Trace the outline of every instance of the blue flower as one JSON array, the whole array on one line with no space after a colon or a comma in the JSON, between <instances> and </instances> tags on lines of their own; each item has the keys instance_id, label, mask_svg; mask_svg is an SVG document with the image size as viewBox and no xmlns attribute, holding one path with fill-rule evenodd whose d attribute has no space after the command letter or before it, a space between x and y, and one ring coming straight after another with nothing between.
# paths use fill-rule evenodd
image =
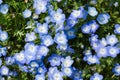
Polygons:
<instances>
[{"instance_id":1,"label":"blue flower","mask_svg":"<svg viewBox=\"0 0 120 80\"><path fill-rule=\"evenodd\" d=\"M65 20L65 14L62 13L62 9L57 9L57 11L51 11L50 13L51 17L51 21L57 23L55 24L60 24L64 22Z\"/></svg>"},{"instance_id":2,"label":"blue flower","mask_svg":"<svg viewBox=\"0 0 120 80\"><path fill-rule=\"evenodd\" d=\"M75 32L76 30L74 28L66 31L65 32L67 36L68 41L70 39L74 39L76 37Z\"/></svg>"},{"instance_id":3,"label":"blue flower","mask_svg":"<svg viewBox=\"0 0 120 80\"><path fill-rule=\"evenodd\" d=\"M5 61L6 65L10 65L14 64L15 60L16 59L12 56L8 57L5 59Z\"/></svg>"},{"instance_id":4,"label":"blue flower","mask_svg":"<svg viewBox=\"0 0 120 80\"><path fill-rule=\"evenodd\" d=\"M63 76L67 76L70 77L73 73L73 69L70 67L66 68L62 68L62 73L65 75Z\"/></svg>"},{"instance_id":5,"label":"blue flower","mask_svg":"<svg viewBox=\"0 0 120 80\"><path fill-rule=\"evenodd\" d=\"M111 34L113 35L108 35L106 38L108 44L112 46L116 44L118 41L117 37L115 36L117 35Z\"/></svg>"},{"instance_id":6,"label":"blue flower","mask_svg":"<svg viewBox=\"0 0 120 80\"><path fill-rule=\"evenodd\" d=\"M104 14L99 14L97 18L97 20L99 23L100 24L105 24L109 22L110 16L110 15L106 13Z\"/></svg>"},{"instance_id":7,"label":"blue flower","mask_svg":"<svg viewBox=\"0 0 120 80\"><path fill-rule=\"evenodd\" d=\"M86 60L89 65L94 64L99 64L100 62L99 63L99 58L95 55L88 55L83 58L83 59L85 62Z\"/></svg>"},{"instance_id":8,"label":"blue flower","mask_svg":"<svg viewBox=\"0 0 120 80\"><path fill-rule=\"evenodd\" d=\"M6 56L7 52L6 53L7 48L5 47L0 46L0 58L2 56Z\"/></svg>"},{"instance_id":9,"label":"blue flower","mask_svg":"<svg viewBox=\"0 0 120 80\"><path fill-rule=\"evenodd\" d=\"M45 74L47 71L46 67L44 66L39 66L37 69L37 74Z\"/></svg>"},{"instance_id":10,"label":"blue flower","mask_svg":"<svg viewBox=\"0 0 120 80\"><path fill-rule=\"evenodd\" d=\"M1 4L0 7L0 12L3 14L7 14L7 13L9 9L9 8L8 4Z\"/></svg>"},{"instance_id":11,"label":"blue flower","mask_svg":"<svg viewBox=\"0 0 120 80\"><path fill-rule=\"evenodd\" d=\"M88 13L89 15L94 17L95 16L99 13L98 12L95 7L88 7Z\"/></svg>"},{"instance_id":12,"label":"blue flower","mask_svg":"<svg viewBox=\"0 0 120 80\"><path fill-rule=\"evenodd\" d=\"M34 68L38 68L39 66L38 62L34 60L29 63L30 67Z\"/></svg>"},{"instance_id":13,"label":"blue flower","mask_svg":"<svg viewBox=\"0 0 120 80\"><path fill-rule=\"evenodd\" d=\"M0 4L4 3L2 2L4 1L0 0Z\"/></svg>"},{"instance_id":14,"label":"blue flower","mask_svg":"<svg viewBox=\"0 0 120 80\"><path fill-rule=\"evenodd\" d=\"M41 74L37 74L35 77L35 80L45 80L45 76L43 74L39 75Z\"/></svg>"},{"instance_id":15,"label":"blue flower","mask_svg":"<svg viewBox=\"0 0 120 80\"><path fill-rule=\"evenodd\" d=\"M0 41L4 41L8 39L8 33L5 31L0 31Z\"/></svg>"},{"instance_id":16,"label":"blue flower","mask_svg":"<svg viewBox=\"0 0 120 80\"><path fill-rule=\"evenodd\" d=\"M22 11L24 12L22 13L24 18L29 18L31 16L32 12L28 9L24 10L26 11Z\"/></svg>"},{"instance_id":17,"label":"blue flower","mask_svg":"<svg viewBox=\"0 0 120 80\"><path fill-rule=\"evenodd\" d=\"M78 20L76 19L71 18L73 17L69 17L66 22L68 23L65 25L70 27L68 28L64 28L67 30L75 26L76 23L78 23Z\"/></svg>"},{"instance_id":18,"label":"blue flower","mask_svg":"<svg viewBox=\"0 0 120 80\"><path fill-rule=\"evenodd\" d=\"M120 64L116 63L118 64L115 64L115 66L112 70L112 71L116 76L120 76Z\"/></svg>"},{"instance_id":19,"label":"blue flower","mask_svg":"<svg viewBox=\"0 0 120 80\"><path fill-rule=\"evenodd\" d=\"M114 28L115 27L114 33L116 34L120 34L120 24L115 24Z\"/></svg>"},{"instance_id":20,"label":"blue flower","mask_svg":"<svg viewBox=\"0 0 120 80\"><path fill-rule=\"evenodd\" d=\"M52 76L52 80L63 80L63 73L57 70L53 72Z\"/></svg>"},{"instance_id":21,"label":"blue flower","mask_svg":"<svg viewBox=\"0 0 120 80\"><path fill-rule=\"evenodd\" d=\"M34 30L35 32L40 34L41 35L49 33L48 32L48 24L46 23L43 24L37 23L37 26Z\"/></svg>"},{"instance_id":22,"label":"blue flower","mask_svg":"<svg viewBox=\"0 0 120 80\"><path fill-rule=\"evenodd\" d=\"M95 50L97 54L98 57L108 57L109 56L108 52L107 47L105 47L101 45L102 46L100 46L96 49Z\"/></svg>"},{"instance_id":23,"label":"blue flower","mask_svg":"<svg viewBox=\"0 0 120 80\"><path fill-rule=\"evenodd\" d=\"M34 41L36 38L35 32L30 32L32 33L27 33L26 36L25 41L28 42Z\"/></svg>"},{"instance_id":24,"label":"blue flower","mask_svg":"<svg viewBox=\"0 0 120 80\"><path fill-rule=\"evenodd\" d=\"M5 66L2 66L0 69L0 74L4 76L7 76L9 73L9 68Z\"/></svg>"},{"instance_id":25,"label":"blue flower","mask_svg":"<svg viewBox=\"0 0 120 80\"><path fill-rule=\"evenodd\" d=\"M17 64L20 64L18 63L22 64L26 63L26 61L24 51L19 52L21 53L16 53L14 57Z\"/></svg>"},{"instance_id":26,"label":"blue flower","mask_svg":"<svg viewBox=\"0 0 120 80\"><path fill-rule=\"evenodd\" d=\"M54 41L55 40L53 40L51 35L45 35L41 37L42 43L40 43L46 46L50 46L53 45Z\"/></svg>"},{"instance_id":27,"label":"blue flower","mask_svg":"<svg viewBox=\"0 0 120 80\"><path fill-rule=\"evenodd\" d=\"M61 57L60 56L56 54L52 54L48 59L48 62L50 62L50 65L53 66L59 66L61 63Z\"/></svg>"},{"instance_id":28,"label":"blue flower","mask_svg":"<svg viewBox=\"0 0 120 80\"><path fill-rule=\"evenodd\" d=\"M66 35L65 36L64 32L60 33L55 34L54 40L57 44L62 45L68 44L67 43L68 41Z\"/></svg>"},{"instance_id":29,"label":"blue flower","mask_svg":"<svg viewBox=\"0 0 120 80\"><path fill-rule=\"evenodd\" d=\"M58 49L62 51L62 50L65 51L66 50L67 52L68 44L62 45L58 44L57 46L57 50Z\"/></svg>"},{"instance_id":30,"label":"blue flower","mask_svg":"<svg viewBox=\"0 0 120 80\"><path fill-rule=\"evenodd\" d=\"M89 39L90 42L98 42L98 35L91 35L91 37Z\"/></svg>"},{"instance_id":31,"label":"blue flower","mask_svg":"<svg viewBox=\"0 0 120 80\"><path fill-rule=\"evenodd\" d=\"M72 77L71 75L72 80L83 80L82 76L82 72L75 68L73 68L73 72Z\"/></svg>"},{"instance_id":32,"label":"blue flower","mask_svg":"<svg viewBox=\"0 0 120 80\"><path fill-rule=\"evenodd\" d=\"M38 14L45 13L47 9L46 7L47 5L47 1L45 0L34 0L33 8L35 9L35 13Z\"/></svg>"},{"instance_id":33,"label":"blue flower","mask_svg":"<svg viewBox=\"0 0 120 80\"><path fill-rule=\"evenodd\" d=\"M48 47L44 46L45 45L40 45L38 48L37 55L42 56L47 56L47 55L49 51Z\"/></svg>"},{"instance_id":34,"label":"blue flower","mask_svg":"<svg viewBox=\"0 0 120 80\"><path fill-rule=\"evenodd\" d=\"M91 30L90 26L86 24L82 25L84 26L81 26L82 33L89 34L90 34L90 30Z\"/></svg>"},{"instance_id":35,"label":"blue flower","mask_svg":"<svg viewBox=\"0 0 120 80\"><path fill-rule=\"evenodd\" d=\"M86 50L82 52L84 53L83 54L86 56L91 55L92 54L91 50Z\"/></svg>"},{"instance_id":36,"label":"blue flower","mask_svg":"<svg viewBox=\"0 0 120 80\"><path fill-rule=\"evenodd\" d=\"M62 67L71 67L74 61L71 59L71 56L67 56L66 58L61 58L62 63Z\"/></svg>"},{"instance_id":37,"label":"blue flower","mask_svg":"<svg viewBox=\"0 0 120 80\"><path fill-rule=\"evenodd\" d=\"M120 50L119 52L119 48L113 46L109 46L107 47L108 49L109 56L113 57L113 58L117 56L118 53L119 55Z\"/></svg>"},{"instance_id":38,"label":"blue flower","mask_svg":"<svg viewBox=\"0 0 120 80\"><path fill-rule=\"evenodd\" d=\"M94 75L90 77L90 80L103 80L103 76L97 73L94 73Z\"/></svg>"}]
</instances>

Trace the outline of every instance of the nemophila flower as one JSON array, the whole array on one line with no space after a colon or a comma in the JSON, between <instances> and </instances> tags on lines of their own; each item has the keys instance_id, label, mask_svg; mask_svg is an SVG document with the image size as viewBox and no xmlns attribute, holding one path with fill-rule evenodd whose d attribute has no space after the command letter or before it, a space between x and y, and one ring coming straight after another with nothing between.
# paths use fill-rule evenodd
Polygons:
<instances>
[{"instance_id":1,"label":"nemophila flower","mask_svg":"<svg viewBox=\"0 0 120 80\"><path fill-rule=\"evenodd\" d=\"M47 9L46 7L47 5L47 1L45 0L34 0L33 7L35 9L35 13L38 14L45 13Z\"/></svg>"},{"instance_id":2,"label":"nemophila flower","mask_svg":"<svg viewBox=\"0 0 120 80\"><path fill-rule=\"evenodd\" d=\"M0 4L3 3L3 2L4 1L0 0Z\"/></svg>"},{"instance_id":3,"label":"nemophila flower","mask_svg":"<svg viewBox=\"0 0 120 80\"><path fill-rule=\"evenodd\" d=\"M49 51L48 47L44 46L45 45L40 45L38 48L37 55L44 56L46 56L47 55Z\"/></svg>"},{"instance_id":4,"label":"nemophila flower","mask_svg":"<svg viewBox=\"0 0 120 80\"><path fill-rule=\"evenodd\" d=\"M86 56L91 55L92 54L91 50L86 50L82 52L84 53L83 54Z\"/></svg>"},{"instance_id":5,"label":"nemophila flower","mask_svg":"<svg viewBox=\"0 0 120 80\"><path fill-rule=\"evenodd\" d=\"M25 53L26 64L29 64L31 61L36 59L36 53L32 53L25 51L24 55Z\"/></svg>"},{"instance_id":6,"label":"nemophila flower","mask_svg":"<svg viewBox=\"0 0 120 80\"><path fill-rule=\"evenodd\" d=\"M27 73L28 71L28 67L20 64L18 65L21 72L22 71Z\"/></svg>"},{"instance_id":7,"label":"nemophila flower","mask_svg":"<svg viewBox=\"0 0 120 80\"><path fill-rule=\"evenodd\" d=\"M37 27L34 29L36 33L39 33L41 35L49 33L48 32L48 24L47 23L41 24L42 23L37 23Z\"/></svg>"},{"instance_id":8,"label":"nemophila flower","mask_svg":"<svg viewBox=\"0 0 120 80\"><path fill-rule=\"evenodd\" d=\"M55 24L54 27L56 33L64 30L64 24L62 23L60 24Z\"/></svg>"},{"instance_id":9,"label":"nemophila flower","mask_svg":"<svg viewBox=\"0 0 120 80\"><path fill-rule=\"evenodd\" d=\"M0 31L0 41L4 41L8 39L8 33L5 31Z\"/></svg>"},{"instance_id":10,"label":"nemophila flower","mask_svg":"<svg viewBox=\"0 0 120 80\"><path fill-rule=\"evenodd\" d=\"M2 47L0 44L0 58L2 56L6 56L7 52L6 50L8 49L6 47Z\"/></svg>"},{"instance_id":11,"label":"nemophila flower","mask_svg":"<svg viewBox=\"0 0 120 80\"><path fill-rule=\"evenodd\" d=\"M78 20L76 19L71 18L73 17L69 17L66 22L67 22L66 25L67 26L69 26L69 28L66 28L67 30L75 26L76 23L78 23Z\"/></svg>"},{"instance_id":12,"label":"nemophila flower","mask_svg":"<svg viewBox=\"0 0 120 80\"><path fill-rule=\"evenodd\" d=\"M100 46L96 49L95 50L96 52L98 57L107 57L109 55L108 52L107 47L105 47L101 45L102 46Z\"/></svg>"},{"instance_id":13,"label":"nemophila flower","mask_svg":"<svg viewBox=\"0 0 120 80\"><path fill-rule=\"evenodd\" d=\"M98 42L98 35L94 34L96 35L91 35L91 37L89 39L90 42Z\"/></svg>"},{"instance_id":14,"label":"nemophila flower","mask_svg":"<svg viewBox=\"0 0 120 80\"><path fill-rule=\"evenodd\" d=\"M0 12L3 14L7 14L7 13L9 9L9 8L8 4L1 4L0 7Z\"/></svg>"},{"instance_id":15,"label":"nemophila flower","mask_svg":"<svg viewBox=\"0 0 120 80\"><path fill-rule=\"evenodd\" d=\"M72 80L83 80L82 76L82 72L78 70L75 68L73 68L73 72L72 77L71 75Z\"/></svg>"},{"instance_id":16,"label":"nemophila flower","mask_svg":"<svg viewBox=\"0 0 120 80\"><path fill-rule=\"evenodd\" d=\"M66 76L70 77L73 73L73 69L70 67L66 68L63 68L61 69L64 76Z\"/></svg>"},{"instance_id":17,"label":"nemophila flower","mask_svg":"<svg viewBox=\"0 0 120 80\"><path fill-rule=\"evenodd\" d=\"M2 64L2 60L0 58L0 67Z\"/></svg>"},{"instance_id":18,"label":"nemophila flower","mask_svg":"<svg viewBox=\"0 0 120 80\"><path fill-rule=\"evenodd\" d=\"M120 76L120 64L116 63L118 64L115 64L113 70L112 68L112 72L117 76Z\"/></svg>"},{"instance_id":19,"label":"nemophila flower","mask_svg":"<svg viewBox=\"0 0 120 80\"><path fill-rule=\"evenodd\" d=\"M104 46L107 46L107 40L105 38L101 38L103 39L99 40L100 44Z\"/></svg>"},{"instance_id":20,"label":"nemophila flower","mask_svg":"<svg viewBox=\"0 0 120 80\"><path fill-rule=\"evenodd\" d=\"M53 72L52 76L52 80L63 80L63 73L57 70Z\"/></svg>"},{"instance_id":21,"label":"nemophila flower","mask_svg":"<svg viewBox=\"0 0 120 80\"><path fill-rule=\"evenodd\" d=\"M29 63L30 67L35 68L39 67L39 63L36 61L34 60Z\"/></svg>"},{"instance_id":22,"label":"nemophila flower","mask_svg":"<svg viewBox=\"0 0 120 80\"><path fill-rule=\"evenodd\" d=\"M117 56L118 53L119 55L120 50L119 52L119 48L112 46L108 46L107 49L108 47L108 52L109 56L113 57L113 58Z\"/></svg>"},{"instance_id":23,"label":"nemophila flower","mask_svg":"<svg viewBox=\"0 0 120 80\"><path fill-rule=\"evenodd\" d=\"M29 18L30 17L32 13L31 10L27 9L22 12L24 18Z\"/></svg>"},{"instance_id":24,"label":"nemophila flower","mask_svg":"<svg viewBox=\"0 0 120 80\"><path fill-rule=\"evenodd\" d=\"M45 75L41 74L37 74L35 77L35 80L45 80Z\"/></svg>"},{"instance_id":25,"label":"nemophila flower","mask_svg":"<svg viewBox=\"0 0 120 80\"><path fill-rule=\"evenodd\" d=\"M51 22L51 18L52 17L49 16L45 17L45 21L46 23L50 23Z\"/></svg>"},{"instance_id":26,"label":"nemophila flower","mask_svg":"<svg viewBox=\"0 0 120 80\"><path fill-rule=\"evenodd\" d=\"M95 16L99 13L98 12L95 7L88 7L88 13L89 15L94 17Z\"/></svg>"},{"instance_id":27,"label":"nemophila flower","mask_svg":"<svg viewBox=\"0 0 120 80\"><path fill-rule=\"evenodd\" d=\"M85 62L86 60L89 65L94 64L99 64L100 62L99 63L99 58L95 55L88 55L83 58L83 59Z\"/></svg>"},{"instance_id":28,"label":"nemophila flower","mask_svg":"<svg viewBox=\"0 0 120 80\"><path fill-rule=\"evenodd\" d=\"M3 76L7 76L9 73L9 68L5 66L2 66L0 69L0 74Z\"/></svg>"},{"instance_id":29,"label":"nemophila flower","mask_svg":"<svg viewBox=\"0 0 120 80\"><path fill-rule=\"evenodd\" d=\"M60 45L63 45L67 44L68 41L66 36L64 32L60 32L62 33L56 33L54 39L55 42Z\"/></svg>"},{"instance_id":30,"label":"nemophila flower","mask_svg":"<svg viewBox=\"0 0 120 80\"><path fill-rule=\"evenodd\" d=\"M65 20L65 14L62 13L62 9L57 9L57 11L51 11L50 13L51 17L51 21L57 23L55 24L60 24L64 22Z\"/></svg>"},{"instance_id":31,"label":"nemophila flower","mask_svg":"<svg viewBox=\"0 0 120 80\"><path fill-rule=\"evenodd\" d=\"M115 45L118 41L117 37L113 34L112 35L108 35L106 38L108 44L112 46L113 45Z\"/></svg>"},{"instance_id":32,"label":"nemophila flower","mask_svg":"<svg viewBox=\"0 0 120 80\"><path fill-rule=\"evenodd\" d=\"M114 28L115 27L114 33L116 34L120 34L120 24L115 24Z\"/></svg>"},{"instance_id":33,"label":"nemophila flower","mask_svg":"<svg viewBox=\"0 0 120 80\"><path fill-rule=\"evenodd\" d=\"M90 26L86 24L82 25L84 26L81 26L82 33L89 34L90 34L90 30L91 30Z\"/></svg>"},{"instance_id":34,"label":"nemophila flower","mask_svg":"<svg viewBox=\"0 0 120 80\"><path fill-rule=\"evenodd\" d=\"M61 58L62 66L63 67L71 67L74 61L71 59L71 56L67 56L66 58Z\"/></svg>"},{"instance_id":35,"label":"nemophila flower","mask_svg":"<svg viewBox=\"0 0 120 80\"><path fill-rule=\"evenodd\" d=\"M90 77L90 80L103 80L103 76L98 73L94 73L94 75Z\"/></svg>"},{"instance_id":36,"label":"nemophila flower","mask_svg":"<svg viewBox=\"0 0 120 80\"><path fill-rule=\"evenodd\" d=\"M59 66L61 63L61 57L60 56L56 54L52 54L48 59L48 62L50 62L50 65L53 66Z\"/></svg>"},{"instance_id":37,"label":"nemophila flower","mask_svg":"<svg viewBox=\"0 0 120 80\"><path fill-rule=\"evenodd\" d=\"M21 53L16 53L14 57L15 57L15 58L16 63L20 64L18 63L23 64L26 62L24 51L19 52Z\"/></svg>"},{"instance_id":38,"label":"nemophila flower","mask_svg":"<svg viewBox=\"0 0 120 80\"><path fill-rule=\"evenodd\" d=\"M59 43L56 48L57 48L57 49L62 51L63 49L63 51L67 50L68 46L68 44L63 45L59 45Z\"/></svg>"},{"instance_id":39,"label":"nemophila flower","mask_svg":"<svg viewBox=\"0 0 120 80\"><path fill-rule=\"evenodd\" d=\"M103 13L105 14L101 13L103 14L99 14L97 18L98 23L101 24L105 24L109 22L110 16L108 13Z\"/></svg>"},{"instance_id":40,"label":"nemophila flower","mask_svg":"<svg viewBox=\"0 0 120 80\"><path fill-rule=\"evenodd\" d=\"M83 17L83 12L84 8L82 6L81 8L77 10L73 10L70 15L70 17L74 19L81 18Z\"/></svg>"},{"instance_id":41,"label":"nemophila flower","mask_svg":"<svg viewBox=\"0 0 120 80\"><path fill-rule=\"evenodd\" d=\"M74 28L66 31L65 32L66 36L67 34L67 39L70 40L68 39L73 39L77 36L75 34L76 30Z\"/></svg>"},{"instance_id":42,"label":"nemophila flower","mask_svg":"<svg viewBox=\"0 0 120 80\"><path fill-rule=\"evenodd\" d=\"M6 65L10 65L14 64L15 60L16 59L12 56L8 57L5 59L5 61Z\"/></svg>"},{"instance_id":43,"label":"nemophila flower","mask_svg":"<svg viewBox=\"0 0 120 80\"><path fill-rule=\"evenodd\" d=\"M94 49L94 50L98 48L100 45L101 44L97 41L98 42L92 42L89 44L93 47L91 48Z\"/></svg>"},{"instance_id":44,"label":"nemophila flower","mask_svg":"<svg viewBox=\"0 0 120 80\"><path fill-rule=\"evenodd\" d=\"M44 66L39 66L37 69L37 74L45 74L47 71L46 67Z\"/></svg>"},{"instance_id":45,"label":"nemophila flower","mask_svg":"<svg viewBox=\"0 0 120 80\"><path fill-rule=\"evenodd\" d=\"M34 41L36 38L35 32L30 32L32 33L27 33L26 36L25 41L28 42Z\"/></svg>"},{"instance_id":46,"label":"nemophila flower","mask_svg":"<svg viewBox=\"0 0 120 80\"><path fill-rule=\"evenodd\" d=\"M25 52L29 53L36 54L38 46L31 42L32 43L26 43L24 47L25 51Z\"/></svg>"},{"instance_id":47,"label":"nemophila flower","mask_svg":"<svg viewBox=\"0 0 120 80\"><path fill-rule=\"evenodd\" d=\"M99 26L95 20L91 20L93 21L89 21L88 24L90 27L90 31L91 33L95 33L96 31L99 27Z\"/></svg>"},{"instance_id":48,"label":"nemophila flower","mask_svg":"<svg viewBox=\"0 0 120 80\"><path fill-rule=\"evenodd\" d=\"M53 40L51 35L45 35L41 37L42 41L42 44L46 46L50 46L53 45L54 41L55 40Z\"/></svg>"}]
</instances>

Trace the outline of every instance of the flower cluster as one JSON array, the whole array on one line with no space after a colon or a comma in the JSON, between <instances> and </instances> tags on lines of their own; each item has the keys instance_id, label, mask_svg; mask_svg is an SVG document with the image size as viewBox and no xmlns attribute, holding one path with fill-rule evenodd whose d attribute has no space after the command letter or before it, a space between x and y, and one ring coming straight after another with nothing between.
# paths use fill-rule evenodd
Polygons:
<instances>
[{"instance_id":1,"label":"flower cluster","mask_svg":"<svg viewBox=\"0 0 120 80\"><path fill-rule=\"evenodd\" d=\"M82 80L87 78L83 75L87 75L87 71L88 73L90 72L86 70L86 66L83 67L85 68L80 68L82 63L85 63L82 65L88 64L87 67L88 69L88 66L93 67L97 68L96 65L102 65L103 68L105 66L101 64L103 59L111 58L111 60L116 58L120 53L120 46L119 39L118 35L120 34L120 24L117 23L113 25L114 29L112 33L107 32L107 34L103 36L99 34L100 30L102 29L104 25L108 24L112 17L110 13L105 12L101 12L95 7L90 5L78 6L70 12L69 10L69 14L64 12L64 9L60 8L56 5L57 1L59 3L63 1L61 0L33 0L32 6L25 8L21 13L16 15L22 15L21 17L27 22L25 26L21 29L25 34L24 39L20 37L22 42L24 42L24 46L22 46L21 50L16 50L14 54L8 54L13 49L8 47L8 45L13 44L13 43L5 43L14 37L15 38L17 38L13 35L9 37L8 34L10 34L6 31L3 31L1 26L0 29L0 43L4 44L6 45L0 45L0 80L2 80L6 79L6 76L11 77L15 77L19 75L19 71L29 74L33 75L34 80ZM92 75L90 74L87 79L92 80L103 80L105 76L105 75L102 74L100 70L92 70ZM8 4L3 4L3 0L0 0L0 13L2 13L2 15L7 14L10 7ZM113 68L111 71L116 76L120 76L120 65L118 62ZM91 0L89 4L95 5L97 4L97 0ZM84 44L86 39L88 43ZM14 45L17 48L19 48L19 44L18 46ZM78 41L80 41L80 37L82 38L81 42ZM19 68L19 70L16 70L16 67ZM81 52L80 51L82 52L78 54L77 52ZM13 42L16 44L17 44L17 42ZM85 36L85 39L82 37ZM66 2L66 6L67 4L67 0ZM42 20L41 18L42 15ZM79 47L82 46L81 48Z\"/></svg>"}]
</instances>

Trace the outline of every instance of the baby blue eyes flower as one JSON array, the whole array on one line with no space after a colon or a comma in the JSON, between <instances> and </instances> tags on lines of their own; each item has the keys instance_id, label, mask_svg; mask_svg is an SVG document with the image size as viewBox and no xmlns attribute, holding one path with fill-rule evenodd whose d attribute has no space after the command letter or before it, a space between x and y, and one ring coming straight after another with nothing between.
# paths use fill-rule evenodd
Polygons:
<instances>
[{"instance_id":1,"label":"baby blue eyes flower","mask_svg":"<svg viewBox=\"0 0 120 80\"><path fill-rule=\"evenodd\" d=\"M3 14L7 14L7 13L9 9L9 8L8 4L1 4L0 7L0 12Z\"/></svg>"},{"instance_id":2,"label":"baby blue eyes flower","mask_svg":"<svg viewBox=\"0 0 120 80\"><path fill-rule=\"evenodd\" d=\"M38 49L37 54L43 56L47 56L47 55L49 51L48 47L42 45L38 47Z\"/></svg>"},{"instance_id":3,"label":"baby blue eyes flower","mask_svg":"<svg viewBox=\"0 0 120 80\"><path fill-rule=\"evenodd\" d=\"M70 77L73 73L73 71L71 67L69 68L62 68L62 71L64 75Z\"/></svg>"},{"instance_id":4,"label":"baby blue eyes flower","mask_svg":"<svg viewBox=\"0 0 120 80\"><path fill-rule=\"evenodd\" d=\"M30 17L32 13L31 10L27 9L24 11L23 10L23 14L22 12L24 18L29 18Z\"/></svg>"},{"instance_id":5,"label":"baby blue eyes flower","mask_svg":"<svg viewBox=\"0 0 120 80\"><path fill-rule=\"evenodd\" d=\"M50 46L54 43L54 39L53 41L52 36L48 35L45 35L41 37L42 43L40 43L46 46Z\"/></svg>"},{"instance_id":6,"label":"baby blue eyes flower","mask_svg":"<svg viewBox=\"0 0 120 80\"><path fill-rule=\"evenodd\" d=\"M118 64L115 64L115 66L112 70L112 71L116 76L120 76L120 64L116 63Z\"/></svg>"},{"instance_id":7,"label":"baby blue eyes flower","mask_svg":"<svg viewBox=\"0 0 120 80\"><path fill-rule=\"evenodd\" d=\"M111 16L107 13L103 14L99 14L97 18L98 23L102 25L103 24L105 24L109 22L110 17Z\"/></svg>"},{"instance_id":8,"label":"baby blue eyes flower","mask_svg":"<svg viewBox=\"0 0 120 80\"><path fill-rule=\"evenodd\" d=\"M99 13L98 12L95 7L88 7L88 13L89 15L94 17L95 16Z\"/></svg>"},{"instance_id":9,"label":"baby blue eyes flower","mask_svg":"<svg viewBox=\"0 0 120 80\"><path fill-rule=\"evenodd\" d=\"M0 41L4 41L8 39L8 33L5 31L0 31Z\"/></svg>"},{"instance_id":10,"label":"baby blue eyes flower","mask_svg":"<svg viewBox=\"0 0 120 80\"><path fill-rule=\"evenodd\" d=\"M0 4L4 3L2 2L4 1L0 0Z\"/></svg>"},{"instance_id":11,"label":"baby blue eyes flower","mask_svg":"<svg viewBox=\"0 0 120 80\"><path fill-rule=\"evenodd\" d=\"M103 76L98 73L94 73L94 75L90 77L90 80L103 80Z\"/></svg>"},{"instance_id":12,"label":"baby blue eyes flower","mask_svg":"<svg viewBox=\"0 0 120 80\"><path fill-rule=\"evenodd\" d=\"M87 55L89 56L85 56L83 59L85 62L86 60L89 65L94 64L99 64L100 62L99 63L99 58L95 55Z\"/></svg>"},{"instance_id":13,"label":"baby blue eyes flower","mask_svg":"<svg viewBox=\"0 0 120 80\"><path fill-rule=\"evenodd\" d=\"M7 52L6 50L8 49L5 47L0 46L0 58L2 56L6 56Z\"/></svg>"},{"instance_id":14,"label":"baby blue eyes flower","mask_svg":"<svg viewBox=\"0 0 120 80\"><path fill-rule=\"evenodd\" d=\"M61 59L62 63L62 67L71 67L74 61L72 60L70 56L65 57L67 58L63 58Z\"/></svg>"},{"instance_id":15,"label":"baby blue eyes flower","mask_svg":"<svg viewBox=\"0 0 120 80\"><path fill-rule=\"evenodd\" d=\"M34 41L36 38L35 32L30 32L32 33L27 33L26 36L25 41L28 42Z\"/></svg>"},{"instance_id":16,"label":"baby blue eyes flower","mask_svg":"<svg viewBox=\"0 0 120 80\"><path fill-rule=\"evenodd\" d=\"M116 34L120 34L120 24L115 24L114 28L115 27L114 33Z\"/></svg>"},{"instance_id":17,"label":"baby blue eyes flower","mask_svg":"<svg viewBox=\"0 0 120 80\"><path fill-rule=\"evenodd\" d=\"M68 41L66 35L65 36L64 32L60 33L57 33L54 38L54 40L57 44L62 45L68 44L67 43Z\"/></svg>"},{"instance_id":18,"label":"baby blue eyes flower","mask_svg":"<svg viewBox=\"0 0 120 80\"><path fill-rule=\"evenodd\" d=\"M112 35L108 35L106 38L108 44L112 46L113 45L115 45L118 41L117 37L113 34Z\"/></svg>"},{"instance_id":19,"label":"baby blue eyes flower","mask_svg":"<svg viewBox=\"0 0 120 80\"><path fill-rule=\"evenodd\" d=\"M47 1L43 0L34 0L33 8L35 9L35 13L38 14L45 13L47 9L46 7L47 5Z\"/></svg>"},{"instance_id":20,"label":"baby blue eyes flower","mask_svg":"<svg viewBox=\"0 0 120 80\"><path fill-rule=\"evenodd\" d=\"M49 33L48 32L48 24L46 23L43 24L37 23L37 26L34 30L35 32L40 34L41 35Z\"/></svg>"},{"instance_id":21,"label":"baby blue eyes flower","mask_svg":"<svg viewBox=\"0 0 120 80\"><path fill-rule=\"evenodd\" d=\"M59 66L61 62L61 57L60 56L56 54L52 54L48 59L48 61L49 61L51 66Z\"/></svg>"},{"instance_id":22,"label":"baby blue eyes flower","mask_svg":"<svg viewBox=\"0 0 120 80\"><path fill-rule=\"evenodd\" d=\"M45 80L45 76L43 74L39 75L41 74L37 74L35 77L35 80Z\"/></svg>"},{"instance_id":23,"label":"baby blue eyes flower","mask_svg":"<svg viewBox=\"0 0 120 80\"><path fill-rule=\"evenodd\" d=\"M51 21L57 23L55 24L60 24L64 22L65 20L65 14L62 13L62 9L57 9L57 11L51 11L50 13L51 17Z\"/></svg>"},{"instance_id":24,"label":"baby blue eyes flower","mask_svg":"<svg viewBox=\"0 0 120 80\"><path fill-rule=\"evenodd\" d=\"M9 70L8 67L4 66L3 65L0 69L0 74L4 76L7 76L9 74Z\"/></svg>"}]
</instances>

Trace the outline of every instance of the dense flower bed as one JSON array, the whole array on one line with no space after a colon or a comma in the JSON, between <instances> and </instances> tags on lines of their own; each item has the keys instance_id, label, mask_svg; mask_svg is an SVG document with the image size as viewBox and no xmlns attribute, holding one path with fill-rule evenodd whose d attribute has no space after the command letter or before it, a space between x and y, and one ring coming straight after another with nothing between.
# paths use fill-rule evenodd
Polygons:
<instances>
[{"instance_id":1,"label":"dense flower bed","mask_svg":"<svg viewBox=\"0 0 120 80\"><path fill-rule=\"evenodd\" d=\"M0 0L0 80L120 80L120 11L119 7L120 0Z\"/></svg>"}]
</instances>

